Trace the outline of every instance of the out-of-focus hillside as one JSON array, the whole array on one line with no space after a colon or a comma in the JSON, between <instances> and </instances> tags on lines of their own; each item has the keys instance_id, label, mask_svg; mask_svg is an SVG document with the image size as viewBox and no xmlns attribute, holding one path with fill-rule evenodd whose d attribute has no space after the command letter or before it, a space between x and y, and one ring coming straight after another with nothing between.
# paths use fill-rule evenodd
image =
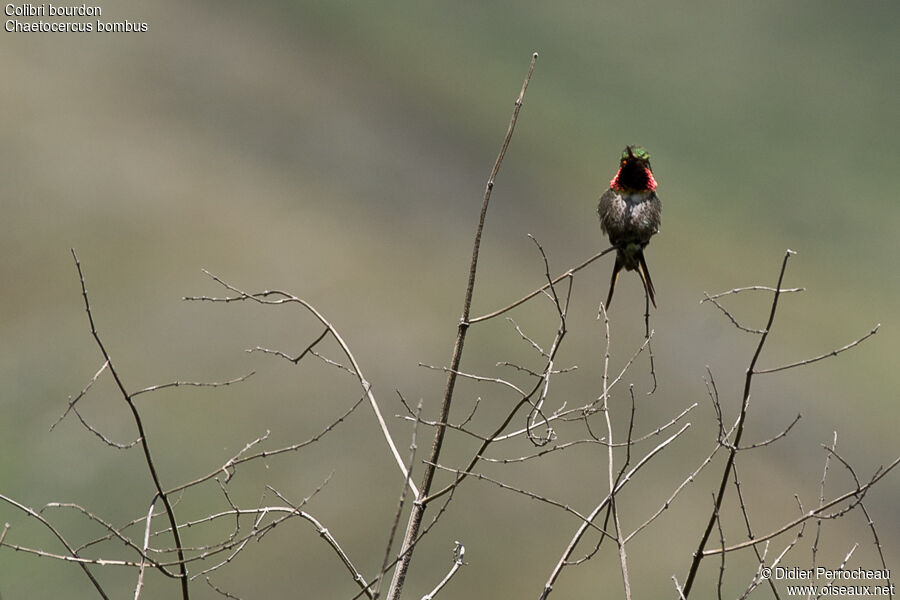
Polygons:
<instances>
[{"instance_id":1,"label":"out-of-focus hillside","mask_svg":"<svg viewBox=\"0 0 900 600\"><path fill-rule=\"evenodd\" d=\"M131 389L174 380L225 380L255 369L259 373L239 387L177 390L142 399L150 437L167 486L208 471L269 429L273 446L309 438L359 397L353 382L317 362L294 367L244 350L258 345L300 352L321 331L299 311L185 303L182 296L223 293L200 271L205 268L248 291L284 288L316 304L343 331L390 417L403 412L396 390L434 416L444 379L416 363L446 364L452 348L481 194L533 50L541 56L489 212L473 311L479 314L517 298L542 282L543 266L528 233L544 246L557 273L605 248L594 209L626 143L649 148L663 203L663 228L646 251L661 305L652 320L659 391L642 404L642 425L653 428L696 400L691 436L666 456L629 499L635 522L664 499L708 449L715 424L702 379L708 364L732 412L754 341L700 299L708 293L751 284L773 285L785 248L796 250L785 283L808 290L784 298L763 363L774 366L838 348L883 323L878 335L840 358L759 380L749 434L754 442L779 432L798 412L804 415L788 441L748 456L744 478L768 483L748 489L762 521L795 514L794 491L810 506L817 502L824 444L839 430L838 449L866 476L897 456L898 392L898 195L898 7L897 3L783 2L732 3L346 2L165 2L104 5L109 18L148 22L146 34L0 33L0 462L0 492L37 508L51 501L83 503L119 524L143 514L152 495L137 451L116 453L68 419L50 434L47 429L101 365L87 325L70 247L80 254L99 331ZM575 525L569 520L519 496L468 482L413 564L409 593L424 593L445 573L453 540L467 542L469 564L447 591L448 597L535 597ZM306 453L247 470L233 485L241 503L255 503L269 480L299 500L335 473L310 506L370 574L379 567L400 483L367 408ZM352 597L352 584L311 528L290 526L271 535L222 572L221 585L244 597ZM686 493L669 518L630 551L637 598L670 593L672 573L682 577L714 484L708 477ZM569 345L559 362L580 365L561 390L574 400L596 397L602 332L593 315L606 290L611 262L603 260L578 275L572 301ZM4 598L91 597L90 585L77 568L0 549L0 592ZM578 451L530 475L513 469L509 476L588 511L606 476L596 454ZM614 363L621 366L641 342L643 301L637 276L623 274L611 313ZM528 354L509 324L471 332L464 367L496 374L495 362ZM900 477L892 475L868 498L890 567L900 558ZM85 415L120 441L135 435L110 381L101 381L84 402ZM620 576L611 553L564 575L558 597L582 597ZM878 568L862 518L837 524L828 543L833 567L858 540L861 566ZM0 523L12 523L7 541L53 550L53 541L9 506L0 504ZM737 300L736 310L752 327L763 327L768 296ZM101 568L100 580L129 589L132 572ZM153 577L144 597L172 597L172 581ZM53 513L73 536L86 535L81 517ZM490 412L492 388L463 385L464 402L481 395ZM538 330L556 326L534 309L519 316ZM401 446L407 446L408 424L389 419ZM631 373L639 390L647 387L646 363ZM452 459L466 457L465 439L453 439ZM584 489L571 490L571 473L584 472ZM188 499L178 510L191 515L204 507ZM217 597L197 581L196 597ZM848 482L835 475L833 494Z\"/></svg>"}]
</instances>

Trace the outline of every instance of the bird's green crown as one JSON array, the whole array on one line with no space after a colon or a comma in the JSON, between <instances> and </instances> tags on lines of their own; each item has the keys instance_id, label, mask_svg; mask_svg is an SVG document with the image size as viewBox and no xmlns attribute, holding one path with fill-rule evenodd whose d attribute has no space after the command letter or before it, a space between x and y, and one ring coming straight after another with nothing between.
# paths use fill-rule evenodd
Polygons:
<instances>
[{"instance_id":1,"label":"bird's green crown","mask_svg":"<svg viewBox=\"0 0 900 600\"><path fill-rule=\"evenodd\" d=\"M637 146L628 146L623 152L621 156L622 160L626 160L634 158L644 161L649 161L650 157L649 153L643 147Z\"/></svg>"}]
</instances>

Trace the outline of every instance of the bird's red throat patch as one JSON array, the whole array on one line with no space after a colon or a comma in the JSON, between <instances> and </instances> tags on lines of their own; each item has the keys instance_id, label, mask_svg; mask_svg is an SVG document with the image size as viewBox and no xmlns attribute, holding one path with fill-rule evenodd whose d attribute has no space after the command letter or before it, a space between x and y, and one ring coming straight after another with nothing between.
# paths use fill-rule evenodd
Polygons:
<instances>
[{"instance_id":1,"label":"bird's red throat patch","mask_svg":"<svg viewBox=\"0 0 900 600\"><path fill-rule=\"evenodd\" d=\"M655 191L657 187L657 183L650 169L644 167L644 173L646 177L646 181L645 185L639 188L634 188L624 184L619 180L622 173L622 167L620 166L614 178L610 182L610 187L615 190L620 191L630 191L634 190L639 191Z\"/></svg>"}]
</instances>

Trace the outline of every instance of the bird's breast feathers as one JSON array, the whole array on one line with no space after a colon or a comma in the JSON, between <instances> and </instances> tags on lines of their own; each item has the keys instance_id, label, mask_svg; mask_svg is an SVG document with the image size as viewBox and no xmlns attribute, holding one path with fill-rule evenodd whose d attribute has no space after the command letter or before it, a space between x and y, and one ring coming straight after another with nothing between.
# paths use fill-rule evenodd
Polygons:
<instances>
[{"instance_id":1,"label":"bird's breast feathers","mask_svg":"<svg viewBox=\"0 0 900 600\"><path fill-rule=\"evenodd\" d=\"M609 189L601 198L598 210L600 216L602 229L616 237L625 236L630 237L635 236L648 239L659 230L660 221L661 203L654 191L632 193L620 192Z\"/></svg>"}]
</instances>

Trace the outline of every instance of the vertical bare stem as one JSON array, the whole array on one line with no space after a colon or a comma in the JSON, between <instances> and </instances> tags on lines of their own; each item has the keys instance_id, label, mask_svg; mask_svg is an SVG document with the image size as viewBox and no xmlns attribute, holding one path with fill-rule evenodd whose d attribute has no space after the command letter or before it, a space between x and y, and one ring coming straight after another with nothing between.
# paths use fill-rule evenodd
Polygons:
<instances>
[{"instance_id":1,"label":"vertical bare stem","mask_svg":"<svg viewBox=\"0 0 900 600\"><path fill-rule=\"evenodd\" d=\"M85 282L80 263L74 249L70 250L75 261L80 280L85 307L88 317L92 335L108 365L108 368L114 379L116 384L128 406L134 419L147 466L157 493L163 503L171 527L178 559L182 592L182 599L189 600L187 569L177 524L172 506L162 486L152 457L141 417L135 405L131 395L127 391L96 329L93 318L86 290Z\"/></svg>"},{"instance_id":2,"label":"vertical bare stem","mask_svg":"<svg viewBox=\"0 0 900 600\"><path fill-rule=\"evenodd\" d=\"M604 357L602 406L601 410L604 414L607 427L608 477L610 509L616 533L615 538L617 545L623 579L626 600L631 600L630 580L628 575L627 558L625 547L625 539L622 533L616 503L616 489L619 478L615 476L614 446L613 429L610 416L609 403L608 371L610 355L610 346L611 342L608 317L605 306L601 304L600 308L606 328L606 351ZM631 441L629 433L628 446L629 455Z\"/></svg>"},{"instance_id":3,"label":"vertical bare stem","mask_svg":"<svg viewBox=\"0 0 900 600\"><path fill-rule=\"evenodd\" d=\"M515 102L514 108L504 141L490 174L485 191L475 237L463 307L452 355L440 415L429 457L426 462L419 495L413 505L410 515L401 551L401 558L394 573L387 600L397 600L400 596L413 552L413 547L418 535L425 509L424 499L429 493L439 459L451 405L458 369L469 324L470 310L473 293L482 234L494 182L512 137L527 87L530 81L538 55L536 51L532 56L530 65L519 95Z\"/></svg>"}]
</instances>

